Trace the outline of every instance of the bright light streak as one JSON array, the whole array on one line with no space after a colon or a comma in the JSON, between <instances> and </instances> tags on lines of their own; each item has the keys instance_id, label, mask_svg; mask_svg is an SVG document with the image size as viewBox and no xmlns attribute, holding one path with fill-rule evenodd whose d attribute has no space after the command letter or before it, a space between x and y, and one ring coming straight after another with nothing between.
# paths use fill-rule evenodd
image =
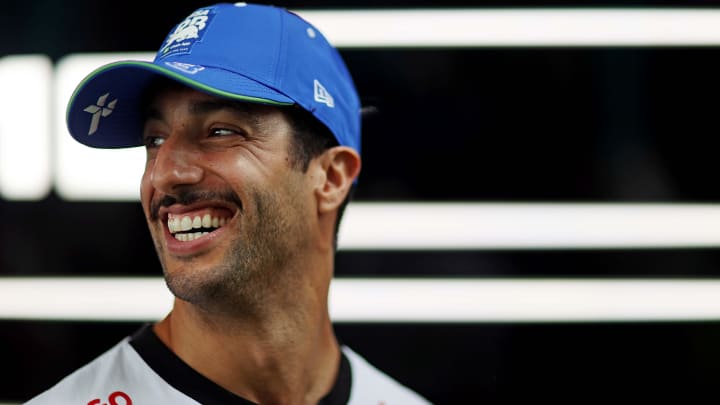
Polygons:
<instances>
[{"instance_id":1,"label":"bright light streak","mask_svg":"<svg viewBox=\"0 0 720 405\"><path fill-rule=\"evenodd\" d=\"M50 141L51 89L52 67L50 59L43 55L14 55L0 58L0 87L3 91L0 95L0 195L5 199L12 200L41 199L47 196L51 188L50 177L51 160Z\"/></svg>"},{"instance_id":2,"label":"bright light streak","mask_svg":"<svg viewBox=\"0 0 720 405\"><path fill-rule=\"evenodd\" d=\"M353 279L341 278L333 281L330 293L330 317L337 322L582 322L669 321L720 320L720 281L702 280L653 280L491 279ZM160 277L152 278L0 278L0 319L107 321L149 321L163 318L171 307L172 297Z\"/></svg>"},{"instance_id":3,"label":"bright light streak","mask_svg":"<svg viewBox=\"0 0 720 405\"><path fill-rule=\"evenodd\" d=\"M172 307L172 297L161 278L82 278L65 277L61 278L0 278L0 318L8 319L91 320L124 321L143 321L158 319Z\"/></svg>"},{"instance_id":4,"label":"bright light streak","mask_svg":"<svg viewBox=\"0 0 720 405\"><path fill-rule=\"evenodd\" d=\"M309 11L297 10L299 14L318 27L334 45L341 47L486 47L589 46L700 46L720 44L720 10L704 9L632 9L628 8L608 9L556 9L519 8L515 9L431 9L322 11Z\"/></svg>"},{"instance_id":5,"label":"bright light streak","mask_svg":"<svg viewBox=\"0 0 720 405\"><path fill-rule=\"evenodd\" d=\"M90 278L59 277L55 278L0 278L0 319L71 320L146 321L158 319L168 312L172 304L172 297L162 278Z\"/></svg>"},{"instance_id":6,"label":"bright light streak","mask_svg":"<svg viewBox=\"0 0 720 405\"><path fill-rule=\"evenodd\" d=\"M349 203L339 234L339 248L349 250L409 250L520 249L625 248L710 247L720 246L720 205L708 204L579 204L545 203Z\"/></svg>"},{"instance_id":7,"label":"bright light streak","mask_svg":"<svg viewBox=\"0 0 720 405\"><path fill-rule=\"evenodd\" d=\"M511 279L489 280L458 279L374 280L370 279L348 280L337 280L331 291L331 318L347 322L531 322L705 320L720 318L720 281L666 280L583 280L556 279L540 280L515 280Z\"/></svg>"},{"instance_id":8,"label":"bright light streak","mask_svg":"<svg viewBox=\"0 0 720 405\"><path fill-rule=\"evenodd\" d=\"M69 100L75 88L88 73L102 65L121 59L133 59L146 60L153 57L147 53L139 54L85 54L71 55L64 58L57 65L55 80L55 138L56 152L55 183L58 193L64 198L70 200L138 200L140 179L144 168L145 157L143 148L134 148L114 150L96 149L86 147L75 141L70 135L66 127L65 112Z\"/></svg>"}]
</instances>

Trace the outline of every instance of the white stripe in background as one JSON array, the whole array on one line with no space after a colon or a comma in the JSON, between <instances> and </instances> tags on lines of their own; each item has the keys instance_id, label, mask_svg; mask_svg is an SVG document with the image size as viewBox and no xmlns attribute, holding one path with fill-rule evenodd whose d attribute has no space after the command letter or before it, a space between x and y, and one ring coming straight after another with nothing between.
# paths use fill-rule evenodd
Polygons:
<instances>
[{"instance_id":1,"label":"white stripe in background","mask_svg":"<svg viewBox=\"0 0 720 405\"><path fill-rule=\"evenodd\" d=\"M337 322L517 322L676 321L720 320L720 281L683 279L663 280L624 279L620 280L592 279L375 279L340 278L333 281L330 296L330 317ZM0 278L0 319L106 321L147 321L161 319L170 308L172 299L161 278Z\"/></svg>"},{"instance_id":2,"label":"white stripe in background","mask_svg":"<svg viewBox=\"0 0 720 405\"><path fill-rule=\"evenodd\" d=\"M720 9L676 9L631 8L613 9L609 8L557 9L517 8L513 9L410 9L398 10L298 11L298 13L320 29L336 47L448 47L573 46L691 46L720 44Z\"/></svg>"},{"instance_id":3,"label":"white stripe in background","mask_svg":"<svg viewBox=\"0 0 720 405\"><path fill-rule=\"evenodd\" d=\"M172 298L162 279L158 277L140 278L79 278L75 277L23 278L0 278L0 319L57 320L145 321L161 317L171 308Z\"/></svg>"},{"instance_id":4,"label":"white stripe in background","mask_svg":"<svg viewBox=\"0 0 720 405\"><path fill-rule=\"evenodd\" d=\"M558 249L708 247L720 246L720 205L708 204L581 204L544 203L350 203L339 233L339 248L348 250L453 250L490 249Z\"/></svg>"},{"instance_id":5,"label":"white stripe in background","mask_svg":"<svg viewBox=\"0 0 720 405\"><path fill-rule=\"evenodd\" d=\"M52 65L50 58L44 55L13 55L0 58L0 144L0 196L7 200L39 200L46 197L50 191L51 165L50 120L52 103L50 95L51 91Z\"/></svg>"}]
</instances>

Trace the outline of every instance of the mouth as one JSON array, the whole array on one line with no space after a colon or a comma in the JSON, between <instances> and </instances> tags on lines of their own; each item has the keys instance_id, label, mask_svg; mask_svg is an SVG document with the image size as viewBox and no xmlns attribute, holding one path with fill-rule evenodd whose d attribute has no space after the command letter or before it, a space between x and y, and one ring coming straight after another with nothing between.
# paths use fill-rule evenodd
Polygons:
<instances>
[{"instance_id":1,"label":"mouth","mask_svg":"<svg viewBox=\"0 0 720 405\"><path fill-rule=\"evenodd\" d=\"M166 221L167 229L174 239L181 242L190 242L204 237L215 232L223 227L232 220L234 213L224 208L209 208L196 210L190 212L174 213L168 211Z\"/></svg>"}]
</instances>

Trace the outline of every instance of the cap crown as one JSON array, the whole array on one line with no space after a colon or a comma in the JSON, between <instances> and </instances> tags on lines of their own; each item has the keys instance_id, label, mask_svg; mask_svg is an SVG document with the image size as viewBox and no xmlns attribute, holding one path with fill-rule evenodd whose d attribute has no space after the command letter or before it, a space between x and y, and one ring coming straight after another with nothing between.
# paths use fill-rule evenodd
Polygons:
<instances>
[{"instance_id":1,"label":"cap crown","mask_svg":"<svg viewBox=\"0 0 720 405\"><path fill-rule=\"evenodd\" d=\"M295 14L281 8L241 3L231 4L224 3L198 9L172 29L160 47L153 62L124 61L105 66L94 72L79 85L68 107L68 126L72 135L81 142L93 147L122 147L140 145L139 131L143 122L139 109L143 91L152 78L161 75L208 93L246 101L270 104L297 104L310 112L330 129L340 143L360 151L360 102L351 77L339 53L316 28ZM87 105L98 105L98 97L106 95L115 102L112 115L101 116L96 120L95 131L87 131L91 118L86 110Z\"/></svg>"}]
</instances>

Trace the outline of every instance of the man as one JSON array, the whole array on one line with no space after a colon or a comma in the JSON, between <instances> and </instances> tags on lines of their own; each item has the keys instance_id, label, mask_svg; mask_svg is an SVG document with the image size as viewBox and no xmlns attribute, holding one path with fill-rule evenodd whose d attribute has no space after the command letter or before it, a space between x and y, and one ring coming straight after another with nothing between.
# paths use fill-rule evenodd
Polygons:
<instances>
[{"instance_id":1,"label":"man","mask_svg":"<svg viewBox=\"0 0 720 405\"><path fill-rule=\"evenodd\" d=\"M348 195L360 171L360 105L352 80L339 54L313 26L283 9L239 3L217 5L196 10L169 34L153 62L122 61L98 69L79 85L69 104L67 118L71 136L88 146L106 148L146 145L147 161L141 184L141 202L168 286L176 297L171 313L163 320L136 333L30 402L34 404L128 405L133 404L345 404L362 405L424 404L428 402L372 367L350 349L337 344L328 314L327 294L332 274L337 224Z\"/></svg>"}]
</instances>

